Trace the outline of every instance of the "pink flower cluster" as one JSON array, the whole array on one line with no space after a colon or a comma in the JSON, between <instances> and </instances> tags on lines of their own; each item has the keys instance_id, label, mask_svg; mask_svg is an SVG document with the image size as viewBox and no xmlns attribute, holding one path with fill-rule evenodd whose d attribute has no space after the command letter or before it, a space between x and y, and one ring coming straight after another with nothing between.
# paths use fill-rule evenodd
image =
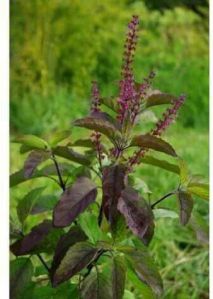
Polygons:
<instances>
[{"instance_id":1,"label":"pink flower cluster","mask_svg":"<svg viewBox=\"0 0 213 299\"><path fill-rule=\"evenodd\" d=\"M155 136L160 136L166 129L174 120L177 116L178 111L183 104L185 100L185 96L183 95L180 96L180 97L172 102L172 106L166 110L166 111L163 115L163 119L158 121L156 125L156 128L149 133ZM135 164L140 164L141 158L144 157L148 150L149 149L139 149L134 152L133 156L129 158L128 163L128 171L130 172Z\"/></svg>"},{"instance_id":2,"label":"pink flower cluster","mask_svg":"<svg viewBox=\"0 0 213 299\"><path fill-rule=\"evenodd\" d=\"M99 112L100 110L100 108L99 108L101 104L100 99L100 95L97 83L98 82L94 81L92 83L92 91L91 89L92 97L91 108L91 112Z\"/></svg>"},{"instance_id":3,"label":"pink flower cluster","mask_svg":"<svg viewBox=\"0 0 213 299\"><path fill-rule=\"evenodd\" d=\"M132 19L128 25L128 29L127 36L124 48L125 48L123 58L122 74L122 79L119 85L120 89L120 93L118 99L119 109L117 117L121 124L123 124L125 120L129 121L133 124L137 116L140 111L141 101L146 95L147 91L151 84L151 80L154 78L155 74L153 70L145 80L141 84L137 85L134 78L132 65L134 57L138 35L137 36L139 20L138 16L133 16Z\"/></svg>"},{"instance_id":4,"label":"pink flower cluster","mask_svg":"<svg viewBox=\"0 0 213 299\"><path fill-rule=\"evenodd\" d=\"M128 30L126 40L124 47L123 62L122 71L121 76L122 74L122 79L120 82L120 93L118 101L118 103L120 107L117 119L122 123L123 123L129 106L129 101L136 96L134 77L132 68L132 64L136 47L136 46L138 35L137 35L139 20L138 16L133 16L132 19L128 25Z\"/></svg>"},{"instance_id":5,"label":"pink flower cluster","mask_svg":"<svg viewBox=\"0 0 213 299\"><path fill-rule=\"evenodd\" d=\"M183 95L182 95L177 99L173 100L172 105L171 107L167 109L165 113L163 115L163 119L158 121L154 130L152 130L151 134L155 136L160 136L172 122L173 122L177 115L178 111L183 104L185 100L185 96Z\"/></svg>"}]
</instances>

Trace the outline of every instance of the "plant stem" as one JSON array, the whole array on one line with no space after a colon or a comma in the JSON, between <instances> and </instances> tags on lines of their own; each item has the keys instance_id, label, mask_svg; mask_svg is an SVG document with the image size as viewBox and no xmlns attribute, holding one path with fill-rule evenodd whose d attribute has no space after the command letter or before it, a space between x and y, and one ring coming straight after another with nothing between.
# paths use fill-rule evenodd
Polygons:
<instances>
[{"instance_id":1,"label":"plant stem","mask_svg":"<svg viewBox=\"0 0 213 299\"><path fill-rule=\"evenodd\" d=\"M50 270L50 269L40 254L36 254L39 259L43 265L46 269L49 274Z\"/></svg>"},{"instance_id":2,"label":"plant stem","mask_svg":"<svg viewBox=\"0 0 213 299\"><path fill-rule=\"evenodd\" d=\"M63 191L65 191L66 187L63 181L60 171L56 158L54 154L52 152L52 159L55 165L57 173L59 179L60 185Z\"/></svg>"},{"instance_id":3,"label":"plant stem","mask_svg":"<svg viewBox=\"0 0 213 299\"><path fill-rule=\"evenodd\" d=\"M106 252L108 250L103 249L99 249L101 250L97 253L97 255L93 260L87 267L88 271L87 272L84 276L84 278L88 276L90 273L93 267L96 266L96 263L98 260L102 255L102 254Z\"/></svg>"},{"instance_id":4,"label":"plant stem","mask_svg":"<svg viewBox=\"0 0 213 299\"><path fill-rule=\"evenodd\" d=\"M99 213L98 218L98 224L100 228L102 222L103 216L103 202L102 202Z\"/></svg>"},{"instance_id":5,"label":"plant stem","mask_svg":"<svg viewBox=\"0 0 213 299\"><path fill-rule=\"evenodd\" d=\"M165 199L175 194L176 192L177 191L173 191L169 193L164 196L157 201L151 205L151 209L155 209L154 208L157 204L161 202Z\"/></svg>"}]
</instances>

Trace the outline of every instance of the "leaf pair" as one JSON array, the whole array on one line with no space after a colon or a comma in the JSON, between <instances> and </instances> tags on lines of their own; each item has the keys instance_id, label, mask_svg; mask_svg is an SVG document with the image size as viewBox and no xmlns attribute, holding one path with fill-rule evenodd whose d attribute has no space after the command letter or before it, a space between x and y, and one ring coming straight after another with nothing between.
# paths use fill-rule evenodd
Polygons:
<instances>
[{"instance_id":1,"label":"leaf pair","mask_svg":"<svg viewBox=\"0 0 213 299\"><path fill-rule=\"evenodd\" d=\"M113 166L105 167L103 174L103 206L104 212L110 224L112 233L115 234L118 229L119 221L124 216L127 225L133 233L137 235L146 245L150 242L154 233L154 219L151 208L147 203L144 198L140 197L137 191L130 187L125 187L125 172L126 170L124 165L117 165Z\"/></svg>"}]
</instances>

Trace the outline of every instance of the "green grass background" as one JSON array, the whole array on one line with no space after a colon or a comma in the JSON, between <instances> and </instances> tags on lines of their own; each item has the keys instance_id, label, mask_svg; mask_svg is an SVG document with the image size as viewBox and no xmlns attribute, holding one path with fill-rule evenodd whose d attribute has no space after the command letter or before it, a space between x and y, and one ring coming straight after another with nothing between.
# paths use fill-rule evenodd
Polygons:
<instances>
[{"instance_id":1,"label":"green grass background","mask_svg":"<svg viewBox=\"0 0 213 299\"><path fill-rule=\"evenodd\" d=\"M43 136L54 129L70 129L70 121L88 113L89 108L91 81L97 79L102 95L110 95L115 93L117 89L116 85L119 79L126 25L132 14L138 14L140 18L140 36L134 64L136 79L138 81L145 77L152 67L156 70L157 76L154 82L154 88L177 95L183 93L187 94L187 101L180 113L178 120L166 133L165 138L175 147L177 151L187 162L191 171L208 177L208 36L207 21L181 5L165 11L149 10L143 1L84 0L80 1L75 0L71 1L11 0L11 76L10 107L11 138L24 134L36 134ZM160 219L157 224L156 234L151 246L151 251L162 274L165 286L165 299L198 299L208 298L208 248L197 243L195 236L189 227L181 227L177 220ZM136 174L147 183L152 192L152 198L157 199L175 187L178 179L168 172L150 166L142 165ZM41 181L37 180L15 187L11 192L11 213L21 197ZM20 156L17 144L11 144L11 173L22 167L25 156ZM208 203L195 197L195 209L208 219ZM175 198L170 198L160 206L177 209ZM143 298L136 290L132 298L138 299ZM73 134L78 135L84 131L74 129ZM158 117L163 110L155 108ZM139 130L143 131L146 125L141 124Z\"/></svg>"}]
</instances>

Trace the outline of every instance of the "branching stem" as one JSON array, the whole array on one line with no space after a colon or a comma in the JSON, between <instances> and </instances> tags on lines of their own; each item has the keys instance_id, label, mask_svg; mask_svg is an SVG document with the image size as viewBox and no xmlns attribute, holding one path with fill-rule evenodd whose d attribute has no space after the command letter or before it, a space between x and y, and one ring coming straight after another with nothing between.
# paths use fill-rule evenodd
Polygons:
<instances>
[{"instance_id":1,"label":"branching stem","mask_svg":"<svg viewBox=\"0 0 213 299\"><path fill-rule=\"evenodd\" d=\"M173 192L169 192L169 193L165 195L161 198L151 205L151 209L154 209L154 207L165 199L177 193L175 192L177 191L171 191Z\"/></svg>"},{"instance_id":2,"label":"branching stem","mask_svg":"<svg viewBox=\"0 0 213 299\"><path fill-rule=\"evenodd\" d=\"M49 274L50 270L50 269L46 263L43 258L40 254L36 254L39 259Z\"/></svg>"},{"instance_id":3,"label":"branching stem","mask_svg":"<svg viewBox=\"0 0 213 299\"><path fill-rule=\"evenodd\" d=\"M55 156L52 152L52 159L55 165L57 173L59 179L60 185L63 191L65 191L66 187L63 181L62 176L60 172L59 166Z\"/></svg>"}]
</instances>

